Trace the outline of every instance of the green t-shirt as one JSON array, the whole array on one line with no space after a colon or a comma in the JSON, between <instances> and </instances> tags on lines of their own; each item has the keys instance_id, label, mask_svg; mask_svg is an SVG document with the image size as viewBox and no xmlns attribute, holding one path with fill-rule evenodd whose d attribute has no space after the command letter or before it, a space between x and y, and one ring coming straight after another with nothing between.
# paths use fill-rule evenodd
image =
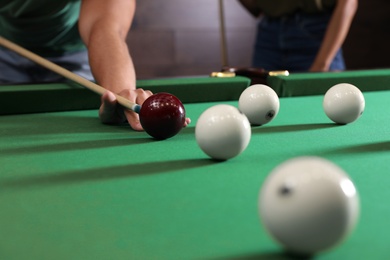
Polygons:
<instances>
[{"instance_id":1,"label":"green t-shirt","mask_svg":"<svg viewBox=\"0 0 390 260\"><path fill-rule=\"evenodd\" d=\"M0 0L0 35L38 54L45 56L54 56L63 54L69 52L81 50L85 48L79 35L77 26L80 8L80 0Z\"/></svg>"},{"instance_id":2,"label":"green t-shirt","mask_svg":"<svg viewBox=\"0 0 390 260\"><path fill-rule=\"evenodd\" d=\"M280 17L285 15L289 15L299 11L307 13L315 13L327 11L332 10L338 0L256 0L257 6L264 14L273 17Z\"/></svg>"}]
</instances>

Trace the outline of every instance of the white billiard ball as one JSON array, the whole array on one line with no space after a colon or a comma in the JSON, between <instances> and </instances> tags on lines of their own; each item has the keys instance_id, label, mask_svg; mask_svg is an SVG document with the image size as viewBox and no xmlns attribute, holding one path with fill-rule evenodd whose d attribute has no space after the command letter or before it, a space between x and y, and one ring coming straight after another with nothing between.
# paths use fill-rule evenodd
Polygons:
<instances>
[{"instance_id":1,"label":"white billiard ball","mask_svg":"<svg viewBox=\"0 0 390 260\"><path fill-rule=\"evenodd\" d=\"M251 136L251 127L247 117L243 114L235 107L230 105L221 104L210 107L201 114L196 124L195 133L196 140L201 150L213 159L222 160L227 160L236 156L245 150L249 143Z\"/></svg>"},{"instance_id":2,"label":"white billiard ball","mask_svg":"<svg viewBox=\"0 0 390 260\"><path fill-rule=\"evenodd\" d=\"M341 124L347 124L353 122L359 118L363 112L365 107L365 100L363 95L361 91L355 86L351 84L345 83L340 83L332 87L325 93L323 101L323 107L326 114L330 119L336 123Z\"/></svg>"},{"instance_id":3,"label":"white billiard ball","mask_svg":"<svg viewBox=\"0 0 390 260\"><path fill-rule=\"evenodd\" d=\"M266 85L260 84L256 84L250 86L244 90L241 94L239 98L239 110L247 116L249 120L252 125L263 125L270 122L275 118L278 113L280 106L279 99L276 93L273 89Z\"/></svg>"},{"instance_id":4,"label":"white billiard ball","mask_svg":"<svg viewBox=\"0 0 390 260\"><path fill-rule=\"evenodd\" d=\"M265 228L275 240L279 242L286 250L293 253L311 255L332 248L344 240L356 226L359 213L359 198L355 186L349 177L340 167L329 161L320 157L309 156L293 158L283 163L274 169L266 179L261 189L259 197L259 212L260 218Z\"/></svg>"}]
</instances>

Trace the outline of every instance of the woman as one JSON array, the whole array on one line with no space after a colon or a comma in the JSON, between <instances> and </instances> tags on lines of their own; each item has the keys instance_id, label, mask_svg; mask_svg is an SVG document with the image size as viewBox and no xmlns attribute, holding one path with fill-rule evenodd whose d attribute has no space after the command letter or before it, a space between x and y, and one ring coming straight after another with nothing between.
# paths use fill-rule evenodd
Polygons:
<instances>
[{"instance_id":1,"label":"woman","mask_svg":"<svg viewBox=\"0 0 390 260\"><path fill-rule=\"evenodd\" d=\"M312 71L326 71L345 70L345 65L341 49L341 47L347 35L358 6L357 0L240 0L243 6L253 15L260 18L258 26L253 59L253 66L267 70Z\"/></svg>"}]
</instances>

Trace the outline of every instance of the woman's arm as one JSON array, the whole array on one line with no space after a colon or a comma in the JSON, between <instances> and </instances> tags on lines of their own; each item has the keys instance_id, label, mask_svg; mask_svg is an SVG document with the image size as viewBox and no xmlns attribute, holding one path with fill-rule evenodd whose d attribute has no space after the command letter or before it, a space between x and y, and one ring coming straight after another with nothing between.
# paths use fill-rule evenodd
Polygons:
<instances>
[{"instance_id":1,"label":"woman's arm","mask_svg":"<svg viewBox=\"0 0 390 260\"><path fill-rule=\"evenodd\" d=\"M318 53L309 71L328 71L331 63L338 50L339 50L344 42L357 9L358 5L358 0L338 0L330 21L322 43Z\"/></svg>"}]
</instances>

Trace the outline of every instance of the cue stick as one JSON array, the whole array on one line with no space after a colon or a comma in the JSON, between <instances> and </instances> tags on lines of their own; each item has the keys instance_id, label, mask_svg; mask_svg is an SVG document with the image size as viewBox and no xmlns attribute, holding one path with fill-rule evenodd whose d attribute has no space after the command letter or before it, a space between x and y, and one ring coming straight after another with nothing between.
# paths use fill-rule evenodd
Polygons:
<instances>
[{"instance_id":1,"label":"cue stick","mask_svg":"<svg viewBox=\"0 0 390 260\"><path fill-rule=\"evenodd\" d=\"M224 7L223 0L219 0L218 5L219 9L220 35L220 40L221 54L222 67L228 66L228 53L227 49L226 32L225 18L224 11Z\"/></svg>"},{"instance_id":2,"label":"cue stick","mask_svg":"<svg viewBox=\"0 0 390 260\"><path fill-rule=\"evenodd\" d=\"M107 90L104 88L64 68L36 54L8 40L0 36L0 44L10 50L15 52L24 57L52 71L83 86L92 91L102 96ZM137 104L133 103L125 98L113 93L116 96L118 103L124 107L137 113L139 113L141 106Z\"/></svg>"}]
</instances>

